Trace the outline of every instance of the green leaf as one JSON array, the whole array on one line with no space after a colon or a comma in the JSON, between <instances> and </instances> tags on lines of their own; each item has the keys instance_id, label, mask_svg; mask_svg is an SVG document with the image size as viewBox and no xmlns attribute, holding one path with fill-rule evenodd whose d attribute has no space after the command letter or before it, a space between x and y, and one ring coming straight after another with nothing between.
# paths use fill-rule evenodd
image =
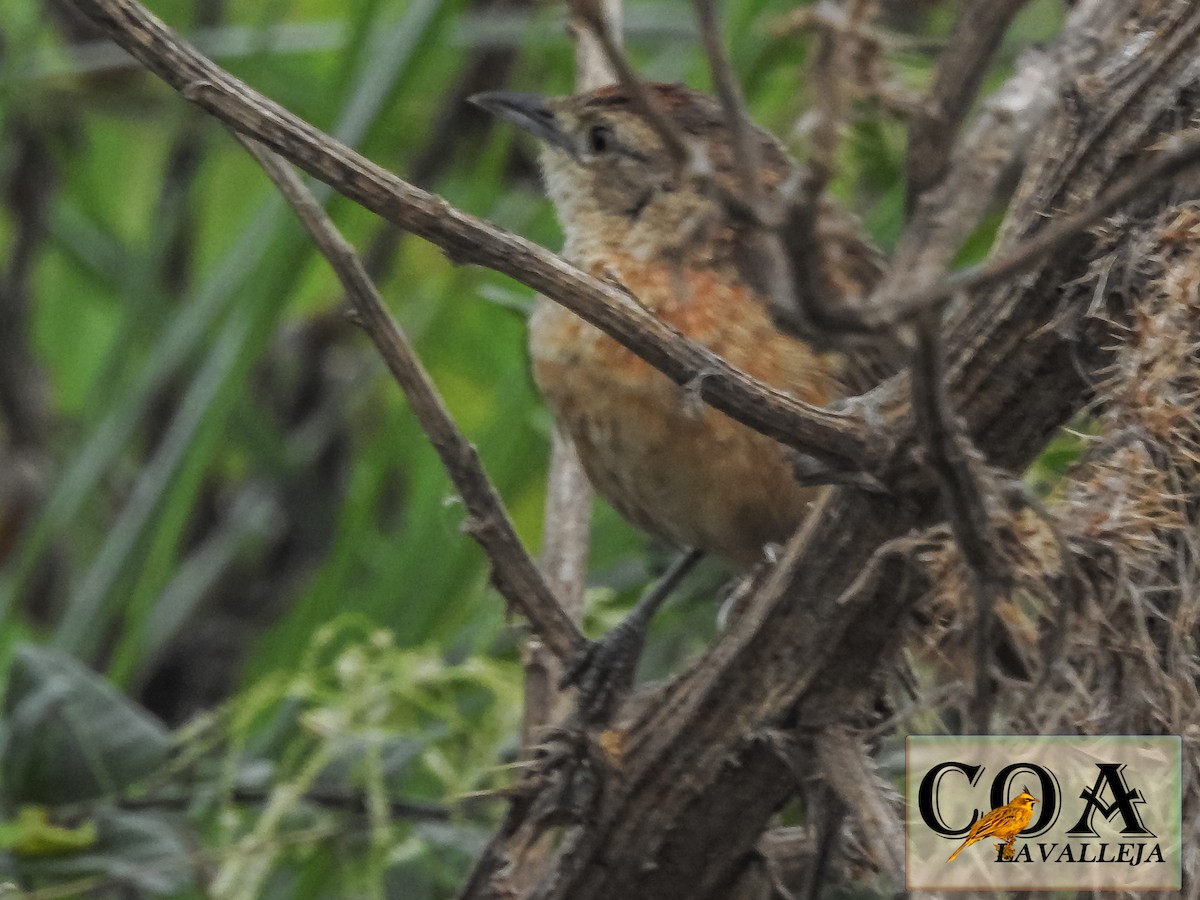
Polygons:
<instances>
[{"instance_id":1,"label":"green leaf","mask_svg":"<svg viewBox=\"0 0 1200 900\"><path fill-rule=\"evenodd\" d=\"M50 824L47 809L41 806L24 806L19 810L16 820L0 823L0 848L10 850L17 856L54 856L73 852L93 846L97 841L97 831L94 822L89 821L73 828Z\"/></svg>"},{"instance_id":2,"label":"green leaf","mask_svg":"<svg viewBox=\"0 0 1200 900\"><path fill-rule=\"evenodd\" d=\"M178 896L195 882L188 846L168 816L158 813L126 811L106 807L96 810L95 824L90 826L98 838L86 852L64 856L19 858L14 868L26 880L62 882L67 879L97 877L117 882L132 890L132 895Z\"/></svg>"},{"instance_id":3,"label":"green leaf","mask_svg":"<svg viewBox=\"0 0 1200 900\"><path fill-rule=\"evenodd\" d=\"M53 650L24 644L17 647L4 704L5 726L0 746L0 796L14 804L75 802L115 793L149 774L165 761L171 744L168 730L96 674L72 658Z\"/></svg>"}]
</instances>

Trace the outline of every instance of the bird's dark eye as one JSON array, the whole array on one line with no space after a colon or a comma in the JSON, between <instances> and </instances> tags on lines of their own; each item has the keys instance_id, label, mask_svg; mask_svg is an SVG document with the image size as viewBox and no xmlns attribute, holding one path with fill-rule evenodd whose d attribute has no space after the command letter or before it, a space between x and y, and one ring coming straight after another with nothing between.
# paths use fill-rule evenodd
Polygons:
<instances>
[{"instance_id":1,"label":"bird's dark eye","mask_svg":"<svg viewBox=\"0 0 1200 900\"><path fill-rule=\"evenodd\" d=\"M613 140L613 136L612 129L606 125L595 125L590 128L588 134L588 143L590 150L594 153L604 153L611 147Z\"/></svg>"}]
</instances>

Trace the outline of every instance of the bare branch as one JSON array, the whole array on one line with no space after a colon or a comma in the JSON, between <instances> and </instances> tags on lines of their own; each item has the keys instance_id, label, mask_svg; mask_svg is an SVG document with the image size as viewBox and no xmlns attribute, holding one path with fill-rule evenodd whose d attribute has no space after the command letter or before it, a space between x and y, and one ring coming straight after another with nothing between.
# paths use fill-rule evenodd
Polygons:
<instances>
[{"instance_id":1,"label":"bare branch","mask_svg":"<svg viewBox=\"0 0 1200 900\"><path fill-rule=\"evenodd\" d=\"M883 783L876 773L863 744L862 737L840 725L825 731L816 742L817 755L821 765L822 775L858 820L863 837L879 864L897 882L902 881L905 862L904 827L898 808L902 805L900 798Z\"/></svg>"},{"instance_id":2,"label":"bare branch","mask_svg":"<svg viewBox=\"0 0 1200 900\"><path fill-rule=\"evenodd\" d=\"M698 385L697 394L708 404L765 435L845 468L869 468L881 462L887 445L859 415L814 407L742 374L712 352L677 333L618 288L591 277L544 248L462 213L441 199L407 183L262 96L208 60L134 0L73 0L75 6L98 22L118 42L166 82L236 130L258 140L315 177L384 218L440 246L454 261L485 266L513 277L580 315L681 385Z\"/></svg>"},{"instance_id":3,"label":"bare branch","mask_svg":"<svg viewBox=\"0 0 1200 900\"><path fill-rule=\"evenodd\" d=\"M955 136L978 91L989 64L1008 26L1028 0L971 0L961 11L946 49L939 58L930 89L910 123L906 158L907 172L907 207L911 214L920 195L938 183L945 174Z\"/></svg>"},{"instance_id":4,"label":"bare branch","mask_svg":"<svg viewBox=\"0 0 1200 900\"><path fill-rule=\"evenodd\" d=\"M636 72L624 52L610 22L606 20L599 0L571 0L572 15L590 31L616 74L618 82L634 101L635 105L658 135L675 164L681 168L692 169L693 155L691 148L680 130L667 115Z\"/></svg>"},{"instance_id":5,"label":"bare branch","mask_svg":"<svg viewBox=\"0 0 1200 900\"><path fill-rule=\"evenodd\" d=\"M1158 188L1200 164L1200 131L1188 131L1165 138L1159 144L1158 153L1130 174L1118 180L1099 197L1076 212L1053 219L1030 237L998 253L981 263L958 271L925 286L896 291L897 284L909 280L890 277L884 279L861 311L847 308L827 310L826 327L860 334L885 334L931 310L942 309L955 295L970 295L1006 282L1053 254L1124 205L1142 196L1149 189Z\"/></svg>"},{"instance_id":6,"label":"bare branch","mask_svg":"<svg viewBox=\"0 0 1200 900\"><path fill-rule=\"evenodd\" d=\"M833 270L820 224L825 191L834 173L836 152L848 115L847 87L855 82L853 56L872 5L862 0L851 0L838 14L844 16L842 28L821 27L816 30L809 73L812 108L809 114L809 152L803 176L785 199L784 220L776 230L789 277L771 291L771 309L777 323L817 346L844 347L849 338L867 333L861 326L859 314L847 304L845 281ZM864 292L873 285L861 285ZM768 254L776 248L767 246Z\"/></svg>"},{"instance_id":7,"label":"bare branch","mask_svg":"<svg viewBox=\"0 0 1200 900\"><path fill-rule=\"evenodd\" d=\"M578 624L583 618L588 556L592 491L573 446L568 438L556 429L553 433L544 517L543 540L539 563L542 571L569 617ZM541 643L532 636L526 643L523 659L525 670L525 704L522 726L523 744L528 747L536 730L555 719L562 693L558 688L562 670L559 661L547 658Z\"/></svg>"},{"instance_id":8,"label":"bare branch","mask_svg":"<svg viewBox=\"0 0 1200 900\"><path fill-rule=\"evenodd\" d=\"M593 492L572 442L559 428L552 430L552 440L543 523L543 542L539 563L571 618L578 622L583 619ZM564 702L569 695L560 689L563 667L548 655L536 639L526 640L522 658L525 676L524 705L522 720L522 743L526 757L532 752L534 736L539 730L568 714ZM615 81L617 77L593 32L580 22L573 21L570 28L575 44L577 90L590 90ZM621 36L621 0L598 0L600 14L614 35Z\"/></svg>"},{"instance_id":9,"label":"bare branch","mask_svg":"<svg viewBox=\"0 0 1200 900\"><path fill-rule=\"evenodd\" d=\"M946 394L940 306L931 306L917 316L911 385L914 416L927 462L937 479L950 528L969 568L976 601L975 652L975 687L972 708L974 730L982 734L989 731L994 694L990 676L994 607L1007 590L1008 581L985 496L981 465L972 465L973 449L959 427ZM920 196L943 180L957 130L977 92L1001 37L1026 0L973 0L963 8L946 50L941 54L928 95L910 124L907 154L907 206L910 214ZM895 281L902 281L909 273L900 270Z\"/></svg>"},{"instance_id":10,"label":"bare branch","mask_svg":"<svg viewBox=\"0 0 1200 900\"><path fill-rule=\"evenodd\" d=\"M808 73L812 109L808 115L809 152L807 161L810 172L810 190L814 201L820 197L834 172L836 151L846 124L849 108L847 91L856 81L853 59L855 49L867 34L866 21L873 11L873 4L865 0L846 0L842 8L833 8L829 2L821 2L808 20L814 27L815 44Z\"/></svg>"},{"instance_id":11,"label":"bare branch","mask_svg":"<svg viewBox=\"0 0 1200 900\"><path fill-rule=\"evenodd\" d=\"M1200 164L1200 130L1173 135L1161 141L1158 153L1132 173L1120 179L1099 197L1076 212L1054 219L1031 237L995 255L984 262L952 274L930 286L905 292L888 299L886 294L887 284L881 286L880 296L870 305L886 310L883 317L868 325L871 329L882 328L887 318L902 321L920 314L922 310L946 304L955 294L969 294L1003 283L1054 253L1122 206Z\"/></svg>"},{"instance_id":12,"label":"bare branch","mask_svg":"<svg viewBox=\"0 0 1200 900\"><path fill-rule=\"evenodd\" d=\"M1009 579L998 550L999 542L990 516L982 482L977 473L982 467L972 459L974 451L959 427L946 395L945 376L939 311L926 312L918 324L912 367L912 404L917 428L925 453L924 460L936 476L949 525L963 557L971 572L977 607L975 668L974 727L978 733L988 733L993 699L989 662L992 654L993 617L996 603L1007 590Z\"/></svg>"},{"instance_id":13,"label":"bare branch","mask_svg":"<svg viewBox=\"0 0 1200 900\"><path fill-rule=\"evenodd\" d=\"M739 84L733 70L720 33L715 0L695 0L694 4L699 22L702 42L718 97L731 134L735 165L747 205L761 219L761 186L759 176L760 157L758 143L754 136L752 123L748 114Z\"/></svg>"},{"instance_id":14,"label":"bare branch","mask_svg":"<svg viewBox=\"0 0 1200 900\"><path fill-rule=\"evenodd\" d=\"M1121 8L1108 0L1082 0L1074 5L1060 36L1046 47L1026 50L1011 77L983 102L983 109L953 149L948 168L937 185L922 192L892 255L891 290L931 284L940 279L967 235L971 233L996 199L1002 177L1016 162L1048 114L1061 88L1063 76L1076 56L1121 19ZM896 283L895 273L903 273L903 285Z\"/></svg>"},{"instance_id":15,"label":"bare branch","mask_svg":"<svg viewBox=\"0 0 1200 900\"><path fill-rule=\"evenodd\" d=\"M524 614L537 634L560 660L570 658L582 649L586 642L578 627L563 609L520 542L500 498L482 468L474 448L457 427L403 332L390 316L352 246L341 236L313 196L286 163L248 138L236 135L284 195L334 270L355 312L403 391L458 490L469 513L466 531L488 553L494 584L510 604Z\"/></svg>"}]
</instances>

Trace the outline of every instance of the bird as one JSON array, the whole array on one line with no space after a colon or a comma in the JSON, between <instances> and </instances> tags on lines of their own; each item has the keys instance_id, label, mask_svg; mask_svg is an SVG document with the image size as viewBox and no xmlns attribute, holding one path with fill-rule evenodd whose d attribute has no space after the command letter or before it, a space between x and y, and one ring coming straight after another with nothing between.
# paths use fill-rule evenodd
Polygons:
<instances>
[{"instance_id":1,"label":"bird","mask_svg":"<svg viewBox=\"0 0 1200 900\"><path fill-rule=\"evenodd\" d=\"M1012 857L1012 849L1018 834L1028 826L1032 818L1034 804L1040 802L1025 789L1006 805L995 808L979 819L972 826L965 840L946 861L951 863L967 846L989 837L994 837L1003 839L1004 855L1007 860Z\"/></svg>"},{"instance_id":2,"label":"bird","mask_svg":"<svg viewBox=\"0 0 1200 900\"><path fill-rule=\"evenodd\" d=\"M803 401L820 405L856 392L860 380L844 352L822 349L778 327L770 312L762 258L754 252L757 225L733 209L727 198L741 194L731 128L717 100L680 84L649 83L647 91L706 167L706 179L689 178L629 91L614 85L560 98L499 90L473 96L471 101L539 138L541 170L565 237L562 256L595 277L619 285L652 314L748 374ZM570 437L592 486L630 523L671 545L714 555L741 572L764 559L764 546L784 543L800 523L816 493L796 480L787 448L699 401L694 386L681 386L573 312L540 296L529 319L529 345L534 380L559 428ZM835 208L822 209L836 275L849 291L863 291L879 273L877 256L870 244L845 226L850 217ZM758 182L765 196L777 194L798 169L777 140L763 129L750 126L759 161Z\"/></svg>"}]
</instances>

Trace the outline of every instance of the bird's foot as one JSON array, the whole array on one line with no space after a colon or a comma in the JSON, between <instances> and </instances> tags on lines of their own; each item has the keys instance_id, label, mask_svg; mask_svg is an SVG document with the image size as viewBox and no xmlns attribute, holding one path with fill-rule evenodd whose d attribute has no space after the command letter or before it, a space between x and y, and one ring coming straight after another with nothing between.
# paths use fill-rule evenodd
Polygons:
<instances>
[{"instance_id":1,"label":"bird's foot","mask_svg":"<svg viewBox=\"0 0 1200 900\"><path fill-rule=\"evenodd\" d=\"M749 602L778 561L781 551L778 545L771 544L764 547L764 557L748 571L736 577L733 582L724 589L726 593L717 613L717 628L723 631L744 613Z\"/></svg>"},{"instance_id":2,"label":"bird's foot","mask_svg":"<svg viewBox=\"0 0 1200 900\"><path fill-rule=\"evenodd\" d=\"M597 641L592 641L568 665L560 683L560 689L572 686L578 688L577 721L585 730L603 726L610 722L619 703L627 697L632 688L636 666L640 658L651 619L672 592L703 556L703 551L691 550L678 557L661 577L618 625Z\"/></svg>"},{"instance_id":3,"label":"bird's foot","mask_svg":"<svg viewBox=\"0 0 1200 900\"><path fill-rule=\"evenodd\" d=\"M578 689L577 711L580 724L585 728L592 728L608 724L616 708L632 689L635 670L641 655L649 622L648 618L637 614L636 608L626 618L602 637L589 643L569 664L560 681L560 689L574 686Z\"/></svg>"},{"instance_id":4,"label":"bird's foot","mask_svg":"<svg viewBox=\"0 0 1200 900\"><path fill-rule=\"evenodd\" d=\"M1013 859L1015 855L1015 841L1008 841L1001 843L995 843L999 858L1004 861L1008 861Z\"/></svg>"},{"instance_id":5,"label":"bird's foot","mask_svg":"<svg viewBox=\"0 0 1200 900\"><path fill-rule=\"evenodd\" d=\"M1004 861L1008 861L1013 859L1015 855L1016 836L1013 836L995 844L998 854L998 858Z\"/></svg>"}]
</instances>

